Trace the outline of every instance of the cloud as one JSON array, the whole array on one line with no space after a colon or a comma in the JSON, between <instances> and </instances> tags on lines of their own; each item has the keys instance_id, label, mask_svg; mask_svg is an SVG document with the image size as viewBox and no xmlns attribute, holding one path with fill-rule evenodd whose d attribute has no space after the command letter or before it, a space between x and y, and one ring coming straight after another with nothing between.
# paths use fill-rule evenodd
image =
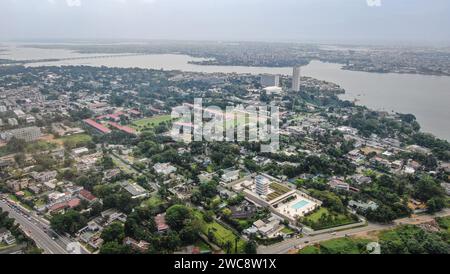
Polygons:
<instances>
[{"instance_id":1,"label":"cloud","mask_svg":"<svg viewBox=\"0 0 450 274\"><path fill-rule=\"evenodd\" d=\"M381 5L381 0L367 0L367 5L370 7L380 7Z\"/></svg>"},{"instance_id":2,"label":"cloud","mask_svg":"<svg viewBox=\"0 0 450 274\"><path fill-rule=\"evenodd\" d=\"M70 7L80 7L82 4L81 0L66 0L66 4Z\"/></svg>"}]
</instances>

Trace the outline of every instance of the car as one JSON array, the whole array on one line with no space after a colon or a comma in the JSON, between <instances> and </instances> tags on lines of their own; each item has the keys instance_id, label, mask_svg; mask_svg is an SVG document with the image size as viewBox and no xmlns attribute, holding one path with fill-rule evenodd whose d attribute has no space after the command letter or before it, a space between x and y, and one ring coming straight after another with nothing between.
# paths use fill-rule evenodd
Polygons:
<instances>
[{"instance_id":1,"label":"car","mask_svg":"<svg viewBox=\"0 0 450 274\"><path fill-rule=\"evenodd\" d=\"M310 242L308 241L303 242L306 244L307 244Z\"/></svg>"}]
</instances>

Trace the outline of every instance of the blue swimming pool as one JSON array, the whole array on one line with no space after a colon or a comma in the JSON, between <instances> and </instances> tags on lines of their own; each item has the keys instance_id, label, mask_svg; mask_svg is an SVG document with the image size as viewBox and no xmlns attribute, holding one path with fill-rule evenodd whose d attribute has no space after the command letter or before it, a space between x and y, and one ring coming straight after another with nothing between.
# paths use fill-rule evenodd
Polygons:
<instances>
[{"instance_id":1,"label":"blue swimming pool","mask_svg":"<svg viewBox=\"0 0 450 274\"><path fill-rule=\"evenodd\" d=\"M298 202L293 205L292 206L293 209L300 209L304 207L309 204L309 201L303 200L302 200Z\"/></svg>"}]
</instances>

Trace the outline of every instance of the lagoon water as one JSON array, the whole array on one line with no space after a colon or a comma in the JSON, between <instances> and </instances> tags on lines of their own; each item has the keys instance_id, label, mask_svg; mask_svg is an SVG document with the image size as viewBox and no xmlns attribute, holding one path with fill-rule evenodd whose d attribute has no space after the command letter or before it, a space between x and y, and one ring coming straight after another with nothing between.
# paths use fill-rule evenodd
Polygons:
<instances>
[{"instance_id":1,"label":"lagoon water","mask_svg":"<svg viewBox=\"0 0 450 274\"><path fill-rule=\"evenodd\" d=\"M374 109L414 114L417 118L422 127L423 131L432 133L441 138L450 140L450 76L435 76L387 73L386 74L361 72L342 70L341 65L314 61L302 68L302 75L336 83L346 90L346 94L341 96L343 99L356 100L358 104L362 104ZM210 73L218 72L227 73L241 73L260 74L265 73L291 75L292 68L249 67L239 66L205 66L189 64L190 60L203 60L184 55L166 54L157 55L124 56L89 59L66 60L58 62L36 63L29 64L29 66L78 65L115 67L129 68L134 67L152 69L177 70ZM21 60L57 58L70 58L94 56L101 56L101 54L86 55L61 49L54 50L17 47L9 45L5 47L6 51L0 52L0 58Z\"/></svg>"}]
</instances>

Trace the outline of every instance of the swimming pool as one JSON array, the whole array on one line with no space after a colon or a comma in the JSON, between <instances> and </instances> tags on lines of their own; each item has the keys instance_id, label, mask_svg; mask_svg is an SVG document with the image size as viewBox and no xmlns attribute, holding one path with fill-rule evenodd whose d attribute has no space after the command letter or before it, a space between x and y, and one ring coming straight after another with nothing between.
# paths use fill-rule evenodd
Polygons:
<instances>
[{"instance_id":1,"label":"swimming pool","mask_svg":"<svg viewBox=\"0 0 450 274\"><path fill-rule=\"evenodd\" d=\"M309 204L309 201L305 200L302 200L298 202L293 205L292 204L292 208L298 210L296 209L300 209L304 207Z\"/></svg>"}]
</instances>

